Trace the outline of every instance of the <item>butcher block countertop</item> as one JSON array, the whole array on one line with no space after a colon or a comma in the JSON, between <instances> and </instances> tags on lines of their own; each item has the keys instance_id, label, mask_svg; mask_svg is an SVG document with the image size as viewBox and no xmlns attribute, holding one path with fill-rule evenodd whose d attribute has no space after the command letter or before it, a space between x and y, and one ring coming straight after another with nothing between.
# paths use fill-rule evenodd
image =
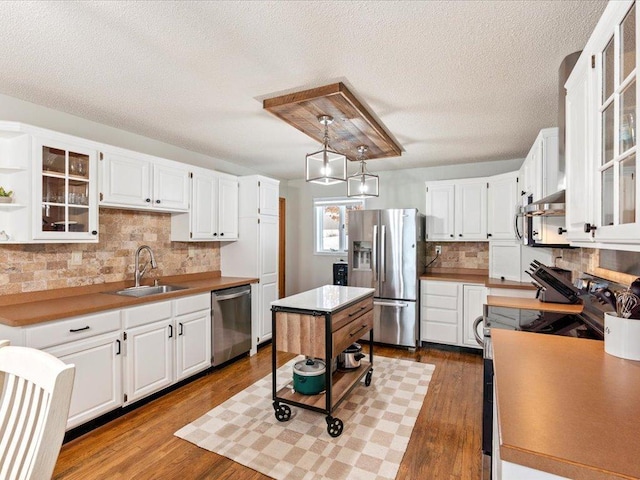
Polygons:
<instances>
[{"instance_id":1,"label":"butcher block countertop","mask_svg":"<svg viewBox=\"0 0 640 480\"><path fill-rule=\"evenodd\" d=\"M429 280L446 281L466 283L480 284L490 288L505 288L512 289L535 290L535 287L529 282L519 282L489 277L487 270L480 270L476 272L472 269L456 269L446 270L442 269L437 271L430 271L420 276L420 280Z\"/></svg>"},{"instance_id":2,"label":"butcher block countertop","mask_svg":"<svg viewBox=\"0 0 640 480\"><path fill-rule=\"evenodd\" d=\"M509 297L488 295L486 303L488 306L513 308L529 310L547 311L552 312L575 314L581 313L583 309L583 304L565 304L559 303L541 302L540 300L531 298Z\"/></svg>"},{"instance_id":3,"label":"butcher block countertop","mask_svg":"<svg viewBox=\"0 0 640 480\"><path fill-rule=\"evenodd\" d=\"M187 287L187 289L139 298L105 293L123 289L132 286L132 282L118 282L34 292L0 296L0 323L12 327L21 327L59 319L169 299L258 282L258 278L224 277L218 271L202 273L170 276L160 278L160 283Z\"/></svg>"},{"instance_id":4,"label":"butcher block countertop","mask_svg":"<svg viewBox=\"0 0 640 480\"><path fill-rule=\"evenodd\" d=\"M604 352L604 343L600 341L516 331L499 330L493 329L492 333L497 405L500 436L500 455L502 460L576 480L640 479L640 363L611 356Z\"/></svg>"}]
</instances>

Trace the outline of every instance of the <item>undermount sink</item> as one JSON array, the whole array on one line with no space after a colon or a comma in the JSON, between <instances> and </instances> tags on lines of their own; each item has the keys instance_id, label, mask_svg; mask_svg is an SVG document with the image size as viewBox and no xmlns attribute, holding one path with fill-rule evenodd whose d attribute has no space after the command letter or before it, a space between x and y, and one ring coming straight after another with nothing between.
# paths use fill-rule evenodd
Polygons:
<instances>
[{"instance_id":1,"label":"undermount sink","mask_svg":"<svg viewBox=\"0 0 640 480\"><path fill-rule=\"evenodd\" d=\"M187 287L172 285L157 285L155 286L147 286L131 287L121 290L109 292L104 292L107 293L126 296L137 297L146 297L146 296L162 294L186 289Z\"/></svg>"}]
</instances>

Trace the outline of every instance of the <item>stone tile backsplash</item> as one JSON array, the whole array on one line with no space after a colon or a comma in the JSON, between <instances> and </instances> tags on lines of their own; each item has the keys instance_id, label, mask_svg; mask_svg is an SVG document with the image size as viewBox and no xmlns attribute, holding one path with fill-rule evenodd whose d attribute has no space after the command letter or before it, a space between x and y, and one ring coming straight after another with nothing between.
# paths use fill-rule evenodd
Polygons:
<instances>
[{"instance_id":1,"label":"stone tile backsplash","mask_svg":"<svg viewBox=\"0 0 640 480\"><path fill-rule=\"evenodd\" d=\"M489 246L488 242L444 242L440 243L432 242L427 242L427 264L435 258L435 246L439 244L442 248L442 252L438 259L429 268L454 268L477 269L489 270Z\"/></svg>"},{"instance_id":2,"label":"stone tile backsplash","mask_svg":"<svg viewBox=\"0 0 640 480\"><path fill-rule=\"evenodd\" d=\"M145 278L160 278L164 276L220 270L219 242L197 242L191 243L170 241L171 220L170 214L111 209L100 209L100 235L98 244L52 244L0 245L0 295L128 280L133 280L135 250L141 245L147 244L152 248L158 265L157 269L148 271ZM78 265L72 265L72 252L82 252L82 262ZM147 253L143 251L142 258L147 261Z\"/></svg>"}]
</instances>

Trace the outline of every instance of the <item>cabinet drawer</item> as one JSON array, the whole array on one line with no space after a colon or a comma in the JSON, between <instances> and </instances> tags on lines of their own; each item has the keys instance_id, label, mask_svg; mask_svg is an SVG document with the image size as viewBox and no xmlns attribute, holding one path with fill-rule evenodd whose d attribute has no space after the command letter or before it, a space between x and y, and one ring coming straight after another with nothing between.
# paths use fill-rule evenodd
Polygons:
<instances>
[{"instance_id":1,"label":"cabinet drawer","mask_svg":"<svg viewBox=\"0 0 640 480\"><path fill-rule=\"evenodd\" d=\"M423 320L432 321L443 323L453 324L458 325L458 314L457 310L448 310L435 308L425 307L424 306L422 310L423 314Z\"/></svg>"},{"instance_id":2,"label":"cabinet drawer","mask_svg":"<svg viewBox=\"0 0 640 480\"><path fill-rule=\"evenodd\" d=\"M436 308L452 310L458 310L458 301L457 297L434 295L429 295L423 296L423 305Z\"/></svg>"},{"instance_id":3,"label":"cabinet drawer","mask_svg":"<svg viewBox=\"0 0 640 480\"><path fill-rule=\"evenodd\" d=\"M176 315L183 315L203 310L210 310L211 306L211 294L208 293L184 297L174 300L176 309Z\"/></svg>"},{"instance_id":4,"label":"cabinet drawer","mask_svg":"<svg viewBox=\"0 0 640 480\"><path fill-rule=\"evenodd\" d=\"M422 328L422 340L455 345L457 342L457 331L458 333L457 325L453 325L427 322L422 322L421 326Z\"/></svg>"},{"instance_id":5,"label":"cabinet drawer","mask_svg":"<svg viewBox=\"0 0 640 480\"><path fill-rule=\"evenodd\" d=\"M371 329L373 328L373 310L370 310L363 314L333 333L333 356L336 356L360 338Z\"/></svg>"},{"instance_id":6,"label":"cabinet drawer","mask_svg":"<svg viewBox=\"0 0 640 480\"><path fill-rule=\"evenodd\" d=\"M332 331L335 332L356 319L361 315L365 314L373 309L373 298L369 297L332 315Z\"/></svg>"},{"instance_id":7,"label":"cabinet drawer","mask_svg":"<svg viewBox=\"0 0 640 480\"><path fill-rule=\"evenodd\" d=\"M422 293L425 294L432 295L432 294L445 296L456 297L458 296L458 283L454 282L425 281L422 285L423 287Z\"/></svg>"},{"instance_id":8,"label":"cabinet drawer","mask_svg":"<svg viewBox=\"0 0 640 480\"><path fill-rule=\"evenodd\" d=\"M41 349L113 331L119 330L121 326L119 310L112 310L92 315L80 316L32 327L26 328L26 346Z\"/></svg>"},{"instance_id":9,"label":"cabinet drawer","mask_svg":"<svg viewBox=\"0 0 640 480\"><path fill-rule=\"evenodd\" d=\"M123 323L124 328L130 328L158 321L172 317L172 308L171 301L151 303L129 308L123 310Z\"/></svg>"}]
</instances>

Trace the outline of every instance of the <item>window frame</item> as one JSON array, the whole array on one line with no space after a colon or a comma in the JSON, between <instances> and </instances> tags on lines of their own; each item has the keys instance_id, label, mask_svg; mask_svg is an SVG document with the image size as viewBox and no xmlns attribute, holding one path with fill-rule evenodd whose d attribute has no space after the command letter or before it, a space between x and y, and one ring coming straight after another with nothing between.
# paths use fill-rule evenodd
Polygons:
<instances>
[{"instance_id":1,"label":"window frame","mask_svg":"<svg viewBox=\"0 0 640 480\"><path fill-rule=\"evenodd\" d=\"M321 197L317 198L313 198L312 214L314 226L313 232L314 234L314 255L342 255L348 253L346 219L347 206L356 205L361 205L364 210L366 207L365 200L346 197ZM324 216L323 211L326 206L334 206L338 207L340 212L339 225L339 249L335 250L323 250L322 247L323 234L324 230L323 223Z\"/></svg>"}]
</instances>

